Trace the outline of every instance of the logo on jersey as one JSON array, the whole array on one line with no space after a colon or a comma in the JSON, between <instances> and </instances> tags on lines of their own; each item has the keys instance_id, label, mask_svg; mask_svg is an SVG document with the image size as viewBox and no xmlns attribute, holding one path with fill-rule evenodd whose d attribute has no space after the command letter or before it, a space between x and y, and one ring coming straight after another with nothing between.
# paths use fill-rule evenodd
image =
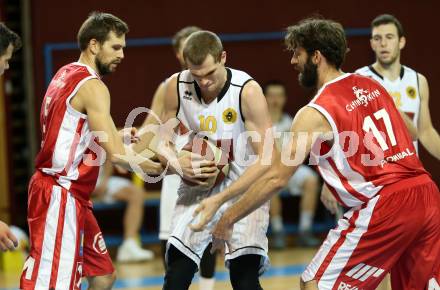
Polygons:
<instances>
[{"instance_id":1,"label":"logo on jersey","mask_svg":"<svg viewBox=\"0 0 440 290\"><path fill-rule=\"evenodd\" d=\"M406 92L409 98L414 99L416 99L416 89L414 87L410 86L406 88Z\"/></svg>"},{"instance_id":2,"label":"logo on jersey","mask_svg":"<svg viewBox=\"0 0 440 290\"><path fill-rule=\"evenodd\" d=\"M344 282L341 282L338 287L337 289L340 290L359 290L359 288L355 286L354 287Z\"/></svg>"},{"instance_id":3,"label":"logo on jersey","mask_svg":"<svg viewBox=\"0 0 440 290\"><path fill-rule=\"evenodd\" d=\"M188 100L192 100L192 92L187 90L186 91L185 89L183 98Z\"/></svg>"},{"instance_id":4,"label":"logo on jersey","mask_svg":"<svg viewBox=\"0 0 440 290\"><path fill-rule=\"evenodd\" d=\"M233 108L229 108L225 110L222 115L223 117L223 121L227 124L232 124L236 122L237 117L237 113Z\"/></svg>"},{"instance_id":5,"label":"logo on jersey","mask_svg":"<svg viewBox=\"0 0 440 290\"><path fill-rule=\"evenodd\" d=\"M102 254L106 254L107 252L107 250L105 242L103 238L103 236L101 232L100 232L95 235L93 244L93 248L97 253Z\"/></svg>"},{"instance_id":6,"label":"logo on jersey","mask_svg":"<svg viewBox=\"0 0 440 290\"><path fill-rule=\"evenodd\" d=\"M355 87L352 87L354 95L355 95L356 99L350 103L346 105L346 110L350 112L357 108L357 107L364 106L366 107L369 103L370 102L377 98L381 95L379 90L377 89L371 92L367 90L353 86Z\"/></svg>"},{"instance_id":7,"label":"logo on jersey","mask_svg":"<svg viewBox=\"0 0 440 290\"><path fill-rule=\"evenodd\" d=\"M56 86L56 87L61 89L62 88L66 85L65 80L65 79L67 72L65 69L61 74L59 78L55 80L54 78L53 83L53 85Z\"/></svg>"},{"instance_id":8,"label":"logo on jersey","mask_svg":"<svg viewBox=\"0 0 440 290\"><path fill-rule=\"evenodd\" d=\"M367 280L368 278L372 277L376 278L381 276L385 271L384 269L379 268L361 263L360 263L353 268L345 274L347 276L360 281L363 282Z\"/></svg>"}]
</instances>

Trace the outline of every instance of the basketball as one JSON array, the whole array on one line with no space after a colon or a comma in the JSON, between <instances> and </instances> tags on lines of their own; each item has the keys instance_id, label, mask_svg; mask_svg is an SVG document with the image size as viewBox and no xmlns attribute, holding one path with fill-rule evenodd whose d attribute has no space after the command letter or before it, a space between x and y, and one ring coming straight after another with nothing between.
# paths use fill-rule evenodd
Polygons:
<instances>
[{"instance_id":1,"label":"basketball","mask_svg":"<svg viewBox=\"0 0 440 290\"><path fill-rule=\"evenodd\" d=\"M182 179L186 184L193 186L198 189L203 190L208 190L216 186L221 183L229 172L229 153L223 150L211 141L207 139L196 136L196 137L190 139L190 140L182 149L179 153L179 156L186 154L194 153L203 156L205 160L214 161L217 167L217 172L216 176L208 179L208 185L204 186L198 185L188 180Z\"/></svg>"}]
</instances>

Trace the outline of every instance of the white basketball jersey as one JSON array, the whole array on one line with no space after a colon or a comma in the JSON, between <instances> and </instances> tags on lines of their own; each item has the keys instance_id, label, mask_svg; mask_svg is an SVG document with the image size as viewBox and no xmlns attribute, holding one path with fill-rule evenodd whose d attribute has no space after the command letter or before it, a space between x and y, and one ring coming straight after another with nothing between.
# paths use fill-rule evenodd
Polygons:
<instances>
[{"instance_id":1,"label":"white basketball jersey","mask_svg":"<svg viewBox=\"0 0 440 290\"><path fill-rule=\"evenodd\" d=\"M415 127L417 128L419 115L420 106L419 83L417 72L410 68L403 65L401 67L400 77L393 81L386 78L379 73L371 66L366 66L356 70L356 73L373 78L381 84L393 98L396 105L399 110L407 114L408 117L412 120ZM417 142L413 142L416 148L418 147Z\"/></svg>"},{"instance_id":2,"label":"white basketball jersey","mask_svg":"<svg viewBox=\"0 0 440 290\"><path fill-rule=\"evenodd\" d=\"M177 113L177 117L181 123L181 131L182 127L187 130L196 134L204 136L222 148L225 152L229 152L230 160L231 160L229 173L225 180L210 193L215 192L234 181L244 172L249 164L245 164L248 157L254 153L244 133L246 131L245 127L244 118L241 111L241 95L244 85L253 79L247 73L237 70L226 68L227 72L227 79L225 84L216 99L209 103L205 103L201 95L201 90L189 71L185 70L178 75L178 89L179 107Z\"/></svg>"}]
</instances>

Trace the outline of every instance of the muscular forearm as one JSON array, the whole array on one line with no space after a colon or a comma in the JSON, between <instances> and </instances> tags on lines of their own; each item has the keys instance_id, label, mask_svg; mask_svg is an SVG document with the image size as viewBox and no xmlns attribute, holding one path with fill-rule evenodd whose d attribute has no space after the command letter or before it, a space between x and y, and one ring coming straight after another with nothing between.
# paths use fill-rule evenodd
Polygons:
<instances>
[{"instance_id":1,"label":"muscular forearm","mask_svg":"<svg viewBox=\"0 0 440 290\"><path fill-rule=\"evenodd\" d=\"M249 189L245 192L241 198L225 211L223 217L228 220L230 224L234 224L261 206L266 202L272 198L272 196L279 192L288 182L278 176L277 175L274 170L270 170L270 172L268 172L256 182L253 182Z\"/></svg>"},{"instance_id":2,"label":"muscular forearm","mask_svg":"<svg viewBox=\"0 0 440 290\"><path fill-rule=\"evenodd\" d=\"M267 172L271 165L262 165L259 161L251 166L247 169L245 171L239 178L223 191L216 196L221 203L224 203L229 200L243 193L252 186L255 182L257 180L266 172Z\"/></svg>"},{"instance_id":3,"label":"muscular forearm","mask_svg":"<svg viewBox=\"0 0 440 290\"><path fill-rule=\"evenodd\" d=\"M438 132L433 128L430 128L423 131L424 132L419 132L419 139L420 141L428 152L432 155L439 160L440 160L440 137Z\"/></svg>"},{"instance_id":4,"label":"muscular forearm","mask_svg":"<svg viewBox=\"0 0 440 290\"><path fill-rule=\"evenodd\" d=\"M137 153L133 151L130 147L126 146L125 154L119 155L121 154L113 154L111 159L112 163L120 166L130 171L135 171L134 165L138 167L143 171L148 174L159 175L163 170L161 163L152 161L149 156L149 152L144 151L141 153Z\"/></svg>"}]
</instances>

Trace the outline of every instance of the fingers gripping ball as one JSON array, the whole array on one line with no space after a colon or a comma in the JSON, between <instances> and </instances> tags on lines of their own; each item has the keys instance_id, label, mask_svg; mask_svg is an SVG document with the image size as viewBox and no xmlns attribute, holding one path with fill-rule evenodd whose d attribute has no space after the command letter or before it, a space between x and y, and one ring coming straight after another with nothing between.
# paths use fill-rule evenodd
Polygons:
<instances>
[{"instance_id":1,"label":"fingers gripping ball","mask_svg":"<svg viewBox=\"0 0 440 290\"><path fill-rule=\"evenodd\" d=\"M206 160L210 161L214 161L216 168L215 176L208 178L201 178L200 180L208 182L206 186L202 186L200 189L208 190L216 186L222 182L228 174L230 166L229 165L230 158L229 153L222 149L213 142L207 139L196 136L189 141L182 149L179 154L180 156L184 154L190 154L192 153L200 155ZM196 186L196 184L190 181L183 179L185 183L192 186ZM198 168L193 168L197 172Z\"/></svg>"}]
</instances>

